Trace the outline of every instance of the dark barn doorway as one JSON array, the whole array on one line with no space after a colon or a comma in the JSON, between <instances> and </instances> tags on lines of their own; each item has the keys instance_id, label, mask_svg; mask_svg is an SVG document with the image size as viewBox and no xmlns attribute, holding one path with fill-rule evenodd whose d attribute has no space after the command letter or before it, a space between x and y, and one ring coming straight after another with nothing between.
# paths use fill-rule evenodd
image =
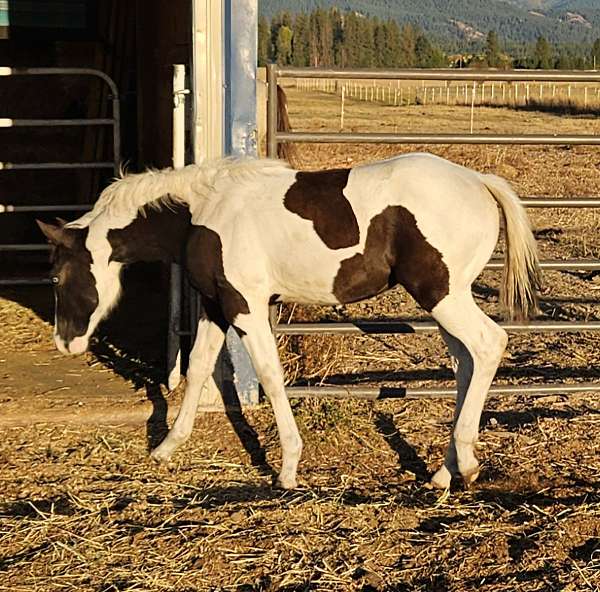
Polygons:
<instances>
[{"instance_id":1,"label":"dark barn doorway","mask_svg":"<svg viewBox=\"0 0 600 592\"><path fill-rule=\"evenodd\" d=\"M185 0L162 2L158 0L7 0L0 4L0 66L14 68L94 68L110 76L118 86L121 115L121 151L123 164L131 171L171 165L172 64L188 64L191 52L191 3ZM159 266L145 265L126 271L123 303L104 328L98 347L105 347L108 358L114 346L122 354L146 361L150 367L164 360L166 316L166 274ZM91 76L0 76L0 119L78 119L111 117L111 100L106 85ZM99 126L71 126L67 127L0 127L0 162L18 163L111 161L112 157L112 137L108 130ZM114 174L112 170L9 170L0 170L0 204L22 205L91 204ZM36 217L49 221L56 215L68 220L77 217L81 212L65 211L42 214L30 213L0 213L0 242L4 244L45 243L34 221ZM0 250L0 277L41 277L49 271L47 251L7 252ZM46 320L53 320L53 298L50 286L1 286L0 296L25 304Z\"/></svg>"}]
</instances>

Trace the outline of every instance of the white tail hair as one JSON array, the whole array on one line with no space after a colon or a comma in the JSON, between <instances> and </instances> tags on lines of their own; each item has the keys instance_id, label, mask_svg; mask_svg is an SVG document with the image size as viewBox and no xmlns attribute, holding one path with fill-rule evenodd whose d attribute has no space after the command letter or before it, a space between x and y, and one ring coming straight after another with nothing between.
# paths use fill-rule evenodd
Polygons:
<instances>
[{"instance_id":1,"label":"white tail hair","mask_svg":"<svg viewBox=\"0 0 600 592\"><path fill-rule=\"evenodd\" d=\"M542 280L537 247L528 216L519 198L506 180L494 175L480 174L481 180L493 196L501 208L505 222L505 238L506 242L504 271L500 292L500 302L507 312L510 318L526 319L538 312L538 304L537 291L541 288Z\"/></svg>"}]
</instances>

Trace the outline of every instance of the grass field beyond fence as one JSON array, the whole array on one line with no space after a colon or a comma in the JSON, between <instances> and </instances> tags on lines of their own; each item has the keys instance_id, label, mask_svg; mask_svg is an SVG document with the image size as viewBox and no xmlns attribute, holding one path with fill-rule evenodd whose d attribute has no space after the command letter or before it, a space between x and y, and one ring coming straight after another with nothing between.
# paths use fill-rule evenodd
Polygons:
<instances>
[{"instance_id":1,"label":"grass field beyond fence","mask_svg":"<svg viewBox=\"0 0 600 592\"><path fill-rule=\"evenodd\" d=\"M353 80L313 79L296 79L293 86L302 92L319 92L339 95L341 101L349 100L371 102L394 106L431 105L495 106L517 109L533 109L552 112L580 114L600 114L600 84L533 82L477 82L449 81L443 84L431 84L400 80Z\"/></svg>"}]
</instances>

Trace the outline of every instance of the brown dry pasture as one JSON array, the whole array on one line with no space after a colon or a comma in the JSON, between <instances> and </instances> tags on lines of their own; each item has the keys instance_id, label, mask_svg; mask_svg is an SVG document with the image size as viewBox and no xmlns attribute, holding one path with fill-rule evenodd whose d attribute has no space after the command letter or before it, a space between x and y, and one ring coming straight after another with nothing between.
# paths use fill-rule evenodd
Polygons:
<instances>
[{"instance_id":1,"label":"brown dry pasture","mask_svg":"<svg viewBox=\"0 0 600 592\"><path fill-rule=\"evenodd\" d=\"M537 397L521 394L489 398L482 420L478 453L484 467L480 479L470 491L457 484L449 493L428 489L428 476L440 463L449 433L453 409L452 400L341 401L308 399L292 402L305 443L298 491L282 492L270 487L281 454L269 406L199 415L193 436L167 467L153 465L147 453L172 417L180 392L167 393L158 386L163 355L164 296L131 280L123 305L102 331L91 353L77 358L61 357L51 343L52 295L45 289L2 289L0 305L0 589L13 592L88 591L333 591L592 591L600 589L600 397L593 393ZM414 150L428 150L476 169L505 176L522 195L600 196L600 150L588 147L379 146L375 145L299 145L295 164L306 169L347 166ZM278 338L289 383L452 384L451 364L438 335ZM600 358L596 334L513 334L497 377L497 383L600 381ZM433 105L395 107L346 101L346 131L469 131L470 108ZM531 210L534 229L544 258L600 258L599 213L593 210ZM543 319L599 320L599 282L596 273L548 272L542 301ZM544 112L484 107L475 110L475 131L600 133L600 119L592 115L565 116ZM343 308L287 307L280 312L282 321L415 317L423 315L400 289L380 298ZM302 92L290 86L288 92L292 124L298 129L326 131L339 129L339 96ZM477 300L488 313L496 315L498 275L486 271L474 287Z\"/></svg>"}]
</instances>

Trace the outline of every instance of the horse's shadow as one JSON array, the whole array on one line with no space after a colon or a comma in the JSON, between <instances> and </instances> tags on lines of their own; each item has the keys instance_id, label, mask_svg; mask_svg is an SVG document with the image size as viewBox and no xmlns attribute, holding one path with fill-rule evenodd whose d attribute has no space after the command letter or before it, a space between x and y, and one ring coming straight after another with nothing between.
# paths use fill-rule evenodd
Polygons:
<instances>
[{"instance_id":1,"label":"horse's shadow","mask_svg":"<svg viewBox=\"0 0 600 592\"><path fill-rule=\"evenodd\" d=\"M165 369L168 298L168 282L165 270L161 265L140 263L125 268L122 278L123 287L122 296L118 304L106 320L102 322L98 332L101 337L93 337L90 343L90 349L103 365L134 384L135 388L142 388L149 382L164 382L166 377ZM51 286L34 286L22 287L1 287L0 297L17 303L31 310L41 319L53 325L55 304Z\"/></svg>"},{"instance_id":2,"label":"horse's shadow","mask_svg":"<svg viewBox=\"0 0 600 592\"><path fill-rule=\"evenodd\" d=\"M427 481L430 477L430 473L425 462L421 459L413 446L406 441L398 430L390 413L378 412L376 414L375 425L378 431L383 437L391 449L396 452L398 457L399 469L403 471L411 471L420 481Z\"/></svg>"},{"instance_id":3,"label":"horse's shadow","mask_svg":"<svg viewBox=\"0 0 600 592\"><path fill-rule=\"evenodd\" d=\"M221 393L223 400L224 411L234 430L242 446L249 456L252 466L258 469L261 474L276 478L276 473L266 459L266 452L260 441L257 433L247 420L244 414L236 392L232 385L226 383ZM146 423L146 435L149 450L153 449L163 441L170 429L167 422L168 410L168 402L162 393L160 386L155 384L148 384L146 388L146 395L152 406L152 413Z\"/></svg>"},{"instance_id":4,"label":"horse's shadow","mask_svg":"<svg viewBox=\"0 0 600 592\"><path fill-rule=\"evenodd\" d=\"M515 431L528 425L536 425L540 419L558 419L569 420L585 415L594 414L599 415L600 411L587 406L577 409L552 409L541 407L533 407L523 411L512 410L504 411L497 411L489 410L483 412L480 423L480 430L484 429L493 418L501 428ZM398 456L399 470L404 471L410 471L415 474L418 481L427 482L431 476L426 464L421 458L414 446L409 443L400 433L390 413L376 412L375 425L378 431L382 435L389 446ZM448 430L448 439L450 436L450 430ZM496 495L501 495L501 492L496 492Z\"/></svg>"}]
</instances>

